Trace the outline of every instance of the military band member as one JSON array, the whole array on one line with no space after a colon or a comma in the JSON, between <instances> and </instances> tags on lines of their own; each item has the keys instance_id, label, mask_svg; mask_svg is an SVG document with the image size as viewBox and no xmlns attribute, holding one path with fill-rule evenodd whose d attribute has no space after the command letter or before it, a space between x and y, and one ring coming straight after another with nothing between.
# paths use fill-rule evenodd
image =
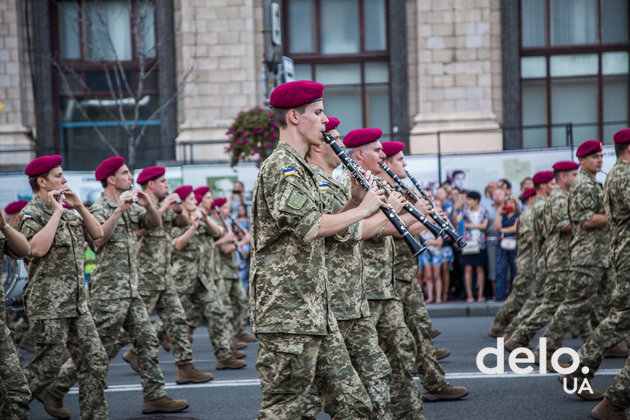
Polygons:
<instances>
[{"instance_id":1,"label":"military band member","mask_svg":"<svg viewBox=\"0 0 630 420\"><path fill-rule=\"evenodd\" d=\"M144 402L142 408L143 413L175 412L188 408L187 400L176 400L167 395L161 369L158 362L158 341L143 302L138 292L138 280L136 250L138 230L149 229L161 226L161 217L148 196L141 191L132 190L133 176L122 157L116 156L104 160L96 169L95 178L103 184L104 192L89 208L102 227L103 237L90 242L95 249L96 263L90 279L90 307L102 342L106 350L109 360L115 358L121 347L120 336L122 328L135 348L142 385ZM53 395L59 397L67 393L76 380L76 372L71 358L64 365L57 379L47 390Z\"/></svg>"},{"instance_id":2,"label":"military band member","mask_svg":"<svg viewBox=\"0 0 630 420\"><path fill-rule=\"evenodd\" d=\"M444 372L438 361L438 356L431 338L431 321L424 300L423 293L416 279L418 268L418 258L412 255L406 243L402 237L394 237L395 256L394 271L396 293L403 304L405 322L413 336L418 350L415 361L423 390L423 401L457 400L469 394L465 387L453 386L446 381ZM386 157L384 161L391 170L401 179L407 176L405 170L406 164L403 151L404 144L396 141L382 142L383 151ZM394 186L395 182L386 172L381 175ZM448 349L440 349L444 353L448 355Z\"/></svg>"},{"instance_id":3,"label":"military band member","mask_svg":"<svg viewBox=\"0 0 630 420\"><path fill-rule=\"evenodd\" d=\"M61 166L62 160L60 155L38 157L26 167L25 174L29 176L29 183L34 194L28 205L24 207L20 214L19 228L31 244L31 256L26 260L29 280L24 292L25 309L30 323L29 335L35 346L35 357L24 369L32 395L40 400L49 414L58 418L70 418L70 411L62 405L63 395L52 395L45 389L59 374L66 348L76 363L79 383L79 399L80 415L86 418L108 419L108 412L104 391L107 372L107 355L99 337L94 321L88 309L83 272L83 245L86 240L97 240L103 237L103 231L99 223L82 204L77 194L67 187ZM72 206L78 214L63 209L62 203Z\"/></svg>"},{"instance_id":4,"label":"military band member","mask_svg":"<svg viewBox=\"0 0 630 420\"><path fill-rule=\"evenodd\" d=\"M273 153L262 164L255 187L252 204L252 246L250 280L250 302L252 327L260 346L256 363L263 395L259 418L299 418L305 414L307 397L313 385L331 418L369 419L372 409L370 399L353 367L329 303L329 283L325 260L325 237L344 232L348 227L377 211L381 203L378 197L368 193L358 207L336 214L325 214L318 187L311 168L304 159L309 146L321 146L323 131L328 120L324 113L323 85L308 80L284 83L273 90L270 97L273 120L279 128L279 143Z\"/></svg>"},{"instance_id":5,"label":"military band member","mask_svg":"<svg viewBox=\"0 0 630 420\"><path fill-rule=\"evenodd\" d=\"M212 343L216 360L216 369L240 369L247 364L238 358L245 357L245 353L234 349L230 340L231 330L227 313L221 303L216 287L207 274L204 254L213 251L208 247L211 237L220 237L226 231L209 218L207 212L204 208L196 209L197 201L192 186L186 185L178 188L174 191L181 199L184 211L188 213L190 224L184 228L174 228L172 234L174 241L173 261L171 271L181 301L186 312L189 327L194 329L202 320L206 322L209 337Z\"/></svg>"},{"instance_id":6,"label":"military band member","mask_svg":"<svg viewBox=\"0 0 630 420\"><path fill-rule=\"evenodd\" d=\"M0 378L0 392L3 396L3 400L0 404L0 417L4 419L17 420L24 420L29 418L29 403L31 399L31 395L27 381L21 366L19 358L12 340L10 331L3 316L5 312L5 301L4 290L0 286ZM20 259L30 254L30 246L26 238L9 223L3 210L0 208L0 262L5 254L15 258Z\"/></svg>"}]
</instances>

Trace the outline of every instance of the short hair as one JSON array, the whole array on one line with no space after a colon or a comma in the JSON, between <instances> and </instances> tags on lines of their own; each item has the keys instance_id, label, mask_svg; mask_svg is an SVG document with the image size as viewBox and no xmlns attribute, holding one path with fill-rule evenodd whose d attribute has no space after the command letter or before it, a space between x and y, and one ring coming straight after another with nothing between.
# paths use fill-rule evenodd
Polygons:
<instances>
[{"instance_id":1,"label":"short hair","mask_svg":"<svg viewBox=\"0 0 630 420\"><path fill-rule=\"evenodd\" d=\"M630 145L630 143L615 143L615 149L616 157L619 157L624 154Z\"/></svg>"},{"instance_id":2,"label":"short hair","mask_svg":"<svg viewBox=\"0 0 630 420\"><path fill-rule=\"evenodd\" d=\"M300 114L304 114L306 110L307 104L294 108L287 108L271 107L271 115L274 122L278 127L283 128L287 128L286 117L287 113L292 109L296 109Z\"/></svg>"},{"instance_id":3,"label":"short hair","mask_svg":"<svg viewBox=\"0 0 630 420\"><path fill-rule=\"evenodd\" d=\"M466 196L468 198L478 201L480 201L481 197L479 193L476 191L469 191Z\"/></svg>"},{"instance_id":4,"label":"short hair","mask_svg":"<svg viewBox=\"0 0 630 420\"><path fill-rule=\"evenodd\" d=\"M107 179L107 178L100 180L102 187L105 188L108 186Z\"/></svg>"},{"instance_id":5,"label":"short hair","mask_svg":"<svg viewBox=\"0 0 630 420\"><path fill-rule=\"evenodd\" d=\"M37 193L40 189L39 185L37 181L39 177L47 178L49 176L50 172L53 168L41 174L30 176L28 177L28 181L30 186L32 190L32 192Z\"/></svg>"},{"instance_id":6,"label":"short hair","mask_svg":"<svg viewBox=\"0 0 630 420\"><path fill-rule=\"evenodd\" d=\"M562 171L558 171L554 169L554 178L556 182L558 182L560 177L560 175Z\"/></svg>"}]
</instances>

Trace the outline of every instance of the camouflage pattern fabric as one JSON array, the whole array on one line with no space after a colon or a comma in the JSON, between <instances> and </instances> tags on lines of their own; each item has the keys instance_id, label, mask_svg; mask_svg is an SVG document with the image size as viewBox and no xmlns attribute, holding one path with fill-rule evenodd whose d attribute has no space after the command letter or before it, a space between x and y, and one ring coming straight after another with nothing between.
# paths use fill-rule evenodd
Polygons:
<instances>
[{"instance_id":1,"label":"camouflage pattern fabric","mask_svg":"<svg viewBox=\"0 0 630 420\"><path fill-rule=\"evenodd\" d=\"M372 405L357 373L348 361L350 357L339 330L323 336L295 334L271 333L256 333L260 346L256 362L256 368L260 375L263 398L258 419L300 419L307 411L307 400L313 384L326 411L332 418L347 419L371 419Z\"/></svg>"},{"instance_id":2,"label":"camouflage pattern fabric","mask_svg":"<svg viewBox=\"0 0 630 420\"><path fill-rule=\"evenodd\" d=\"M232 324L233 334L237 336L246 333L247 322L248 318L248 299L240 279L228 278L230 279L224 279L224 284L225 292L229 299L232 312Z\"/></svg>"},{"instance_id":3,"label":"camouflage pattern fabric","mask_svg":"<svg viewBox=\"0 0 630 420\"><path fill-rule=\"evenodd\" d=\"M158 361L158 341L143 302L140 298L127 298L114 301L95 300L91 302L92 315L101 341L110 361L116 357L121 348L120 336L122 327L127 334L133 345L136 352L143 391L143 396L145 401L155 400L166 395L163 376ZM50 394L58 398L63 398L76 381L77 377L77 368L73 362L73 358L69 358L63 365L57 378L47 389Z\"/></svg>"},{"instance_id":4,"label":"camouflage pattern fabric","mask_svg":"<svg viewBox=\"0 0 630 420\"><path fill-rule=\"evenodd\" d=\"M29 418L29 404L31 396L27 380L22 369L18 355L11 336L11 333L6 324L4 318L0 315L0 377L3 379L0 382L0 393L3 397L0 403L0 418L14 420L23 420ZM13 255L3 234L0 231L0 262L4 254ZM0 286L0 314L5 314L5 302L4 289Z\"/></svg>"},{"instance_id":5,"label":"camouflage pattern fabric","mask_svg":"<svg viewBox=\"0 0 630 420\"><path fill-rule=\"evenodd\" d=\"M624 410L630 405L630 358L626 358L626 363L621 371L616 375L611 384L605 391L605 397L614 405Z\"/></svg>"},{"instance_id":6,"label":"camouflage pattern fabric","mask_svg":"<svg viewBox=\"0 0 630 420\"><path fill-rule=\"evenodd\" d=\"M569 271L571 266L570 261L571 250L570 245L572 237L572 232L561 232L570 224L568 204L568 192L558 185L556 185L545 203L545 208L544 213L547 236L545 245L546 267L547 272L564 272Z\"/></svg>"},{"instance_id":7,"label":"camouflage pattern fabric","mask_svg":"<svg viewBox=\"0 0 630 420\"><path fill-rule=\"evenodd\" d=\"M369 239L361 242L361 248L364 265L364 273L366 281L366 295L368 300L381 300L392 299L396 297L394 285L394 272L393 268L394 256L394 244L392 236L383 237L378 234Z\"/></svg>"}]
</instances>

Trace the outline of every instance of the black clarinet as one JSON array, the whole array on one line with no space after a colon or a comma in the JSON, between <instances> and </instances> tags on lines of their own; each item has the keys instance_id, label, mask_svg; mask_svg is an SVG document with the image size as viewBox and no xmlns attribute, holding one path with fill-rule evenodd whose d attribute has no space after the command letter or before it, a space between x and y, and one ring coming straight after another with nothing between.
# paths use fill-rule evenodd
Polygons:
<instances>
[{"instance_id":1,"label":"black clarinet","mask_svg":"<svg viewBox=\"0 0 630 420\"><path fill-rule=\"evenodd\" d=\"M406 225L392 209L383 205L379 208L385 215L391 224L395 227L397 231L403 238L407 244L411 252L414 257L423 252L426 248L419 244L409 232ZM366 191L370 190L371 186L360 170L360 166L350 159L329 134L325 132L323 134L323 140L330 145L333 150L350 173Z\"/></svg>"},{"instance_id":2,"label":"black clarinet","mask_svg":"<svg viewBox=\"0 0 630 420\"><path fill-rule=\"evenodd\" d=\"M233 230L237 230L243 236L247 234L246 230L239 225L229 214L227 217L227 219L231 225Z\"/></svg>"},{"instance_id":3,"label":"black clarinet","mask_svg":"<svg viewBox=\"0 0 630 420\"><path fill-rule=\"evenodd\" d=\"M441 228L445 230L448 235L455 243L460 249L464 248L466 246L466 242L464 241L462 236L460 236L450 222L444 220L435 213L431 213L432 218ZM407 176L411 181L424 199L430 202L435 209L435 204L433 200L420 186L418 182L409 171L405 169Z\"/></svg>"},{"instance_id":4,"label":"black clarinet","mask_svg":"<svg viewBox=\"0 0 630 420\"><path fill-rule=\"evenodd\" d=\"M221 221L228 231L229 231L229 226L221 212L219 207L218 206L214 206L214 208L218 215ZM245 258L236 240L236 239L232 241L233 245L236 247L236 251L241 258L241 259L245 259Z\"/></svg>"}]
</instances>

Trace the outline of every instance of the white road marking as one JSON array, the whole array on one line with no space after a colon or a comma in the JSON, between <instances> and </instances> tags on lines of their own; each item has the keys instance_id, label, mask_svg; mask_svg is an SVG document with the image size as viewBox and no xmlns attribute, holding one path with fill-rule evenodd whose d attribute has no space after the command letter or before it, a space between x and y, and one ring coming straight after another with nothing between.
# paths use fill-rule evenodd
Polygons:
<instances>
[{"instance_id":1,"label":"white road marking","mask_svg":"<svg viewBox=\"0 0 630 420\"><path fill-rule=\"evenodd\" d=\"M206 383L181 385L171 382L165 384L166 389L204 388L219 388L260 386L260 379L244 379L242 380L226 380L218 381L214 380ZM511 372L507 372L503 374L487 375L480 372L462 372L458 373L446 373L446 380L457 379L469 379L473 380L478 379L528 378L537 377L554 376L557 375L548 373L542 374L537 372L525 375L521 375ZM114 385L110 384L106 392L133 392L142 391L141 384ZM596 376L615 376L621 369L602 369L596 372ZM78 387L72 387L68 394L78 394Z\"/></svg>"}]
</instances>

